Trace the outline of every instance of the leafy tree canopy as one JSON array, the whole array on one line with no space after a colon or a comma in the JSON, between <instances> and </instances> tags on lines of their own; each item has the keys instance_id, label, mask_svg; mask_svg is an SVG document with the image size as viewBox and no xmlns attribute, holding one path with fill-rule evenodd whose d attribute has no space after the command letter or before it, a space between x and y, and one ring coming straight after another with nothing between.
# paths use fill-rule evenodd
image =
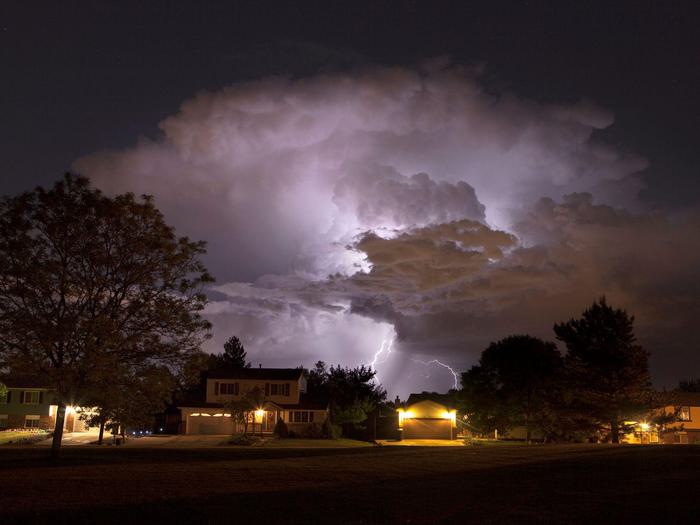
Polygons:
<instances>
[{"instance_id":1,"label":"leafy tree canopy","mask_svg":"<svg viewBox=\"0 0 700 525\"><path fill-rule=\"evenodd\" d=\"M37 373L56 391L60 403L81 403L110 372L129 371L149 366L166 367L175 373L199 347L209 328L209 323L200 315L206 301L202 287L213 280L199 259L205 251L205 244L176 236L173 228L168 226L149 195L138 199L130 193L109 197L91 187L88 178L67 174L49 190L42 188L0 201L0 367L20 375ZM53 454L58 452L62 427L62 413L59 409Z\"/></svg>"},{"instance_id":2,"label":"leafy tree canopy","mask_svg":"<svg viewBox=\"0 0 700 525\"><path fill-rule=\"evenodd\" d=\"M513 335L491 344L482 354L478 365L462 374L462 405L474 426L485 431L499 430L504 431L515 426L526 426L528 441L533 428L548 432L555 418L552 406L557 396L557 384L562 368L562 358L555 344L527 335Z\"/></svg>"}]
</instances>

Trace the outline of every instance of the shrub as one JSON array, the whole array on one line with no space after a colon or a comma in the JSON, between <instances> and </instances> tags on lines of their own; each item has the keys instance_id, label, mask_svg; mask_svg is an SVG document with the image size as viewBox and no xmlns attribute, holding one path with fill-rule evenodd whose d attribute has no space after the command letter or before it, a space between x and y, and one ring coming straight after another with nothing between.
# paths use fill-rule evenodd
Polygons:
<instances>
[{"instance_id":1,"label":"shrub","mask_svg":"<svg viewBox=\"0 0 700 525\"><path fill-rule=\"evenodd\" d=\"M243 446L250 446L255 444L259 442L260 438L250 435L244 434L246 435L240 435L234 436L227 442L232 445Z\"/></svg>"},{"instance_id":2,"label":"shrub","mask_svg":"<svg viewBox=\"0 0 700 525\"><path fill-rule=\"evenodd\" d=\"M336 425L331 422L330 418L326 418L323 424L322 429L322 433L324 438L329 439L337 439L341 437L342 431L340 426Z\"/></svg>"},{"instance_id":3,"label":"shrub","mask_svg":"<svg viewBox=\"0 0 700 525\"><path fill-rule=\"evenodd\" d=\"M316 423L312 423L306 427L302 432L302 437L309 439L319 439L324 437L324 435L321 426Z\"/></svg>"},{"instance_id":4,"label":"shrub","mask_svg":"<svg viewBox=\"0 0 700 525\"><path fill-rule=\"evenodd\" d=\"M281 438L285 438L289 437L289 430L287 425L282 418L278 418L273 432L277 437Z\"/></svg>"}]
</instances>

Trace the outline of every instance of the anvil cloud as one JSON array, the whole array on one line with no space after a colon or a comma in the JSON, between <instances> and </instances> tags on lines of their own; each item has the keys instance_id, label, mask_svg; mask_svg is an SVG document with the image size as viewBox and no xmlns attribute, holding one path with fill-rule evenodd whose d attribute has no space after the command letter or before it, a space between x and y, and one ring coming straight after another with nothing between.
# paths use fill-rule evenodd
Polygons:
<instances>
[{"instance_id":1,"label":"anvil cloud","mask_svg":"<svg viewBox=\"0 0 700 525\"><path fill-rule=\"evenodd\" d=\"M419 69L376 68L353 74L325 75L304 79L270 78L198 94L161 123L161 138L141 141L129 150L100 152L78 160L74 167L108 192L150 193L178 231L209 242L208 264L220 282L212 290L208 314L214 323L213 351L231 334L239 334L254 359L270 366L310 365L317 359L346 364L370 363L383 343L396 339L377 363L380 379L393 395L419 389L447 389L454 379L445 368L422 364L436 358L460 370L472 364L489 341L517 331L551 338L551 324L577 314L601 294L638 315L641 338L655 353L667 352L660 374L678 374L687 343L697 336L698 286L692 274L700 260L695 216L671 217L658 210L651 214L637 199L645 159L600 141L595 132L614 123L611 113L586 101L570 105L544 105L509 94L490 94L481 87L478 72L437 61Z\"/></svg>"}]
</instances>

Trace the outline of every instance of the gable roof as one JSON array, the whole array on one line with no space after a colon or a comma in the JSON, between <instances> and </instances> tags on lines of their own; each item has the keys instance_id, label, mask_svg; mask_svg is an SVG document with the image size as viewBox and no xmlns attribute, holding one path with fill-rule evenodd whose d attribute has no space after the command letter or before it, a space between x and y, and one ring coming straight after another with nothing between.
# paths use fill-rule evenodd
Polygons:
<instances>
[{"instance_id":1,"label":"gable roof","mask_svg":"<svg viewBox=\"0 0 700 525\"><path fill-rule=\"evenodd\" d=\"M299 368L243 368L237 370L224 373L215 373L207 378L211 380L224 379L257 380L297 380L303 375L303 370Z\"/></svg>"},{"instance_id":2,"label":"gable roof","mask_svg":"<svg viewBox=\"0 0 700 525\"><path fill-rule=\"evenodd\" d=\"M441 394L433 392L424 392L420 393L411 393L408 398L405 404L407 407L422 401L431 401L442 405L448 408L456 408L456 404L451 394Z\"/></svg>"}]
</instances>

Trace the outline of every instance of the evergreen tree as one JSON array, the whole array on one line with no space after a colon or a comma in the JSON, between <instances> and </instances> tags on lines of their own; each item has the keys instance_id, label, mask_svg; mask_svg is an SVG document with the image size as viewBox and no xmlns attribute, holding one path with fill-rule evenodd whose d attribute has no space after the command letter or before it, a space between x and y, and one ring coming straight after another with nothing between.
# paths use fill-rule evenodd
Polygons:
<instances>
[{"instance_id":1,"label":"evergreen tree","mask_svg":"<svg viewBox=\"0 0 700 525\"><path fill-rule=\"evenodd\" d=\"M568 352L565 359L567 386L573 408L584 418L590 417L602 428L609 428L612 443L618 443L621 435L626 429L624 421L633 420L650 408L653 396L648 368L648 354L637 342L633 330L634 317L627 314L624 310L612 308L603 297L584 311L580 319L574 319L554 325L554 331L558 339L566 345Z\"/></svg>"}]
</instances>

